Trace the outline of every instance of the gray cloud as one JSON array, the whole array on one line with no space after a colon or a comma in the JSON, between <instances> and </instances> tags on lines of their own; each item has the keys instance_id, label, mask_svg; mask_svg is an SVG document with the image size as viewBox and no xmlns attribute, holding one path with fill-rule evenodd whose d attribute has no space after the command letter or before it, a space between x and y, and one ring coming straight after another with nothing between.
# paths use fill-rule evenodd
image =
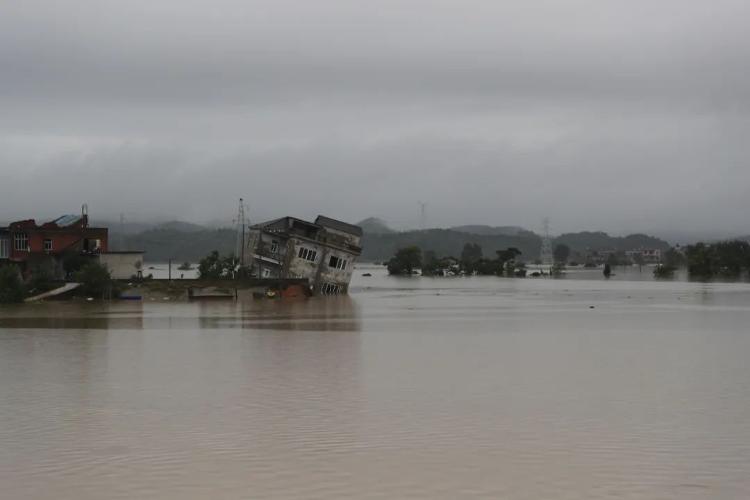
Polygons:
<instances>
[{"instance_id":1,"label":"gray cloud","mask_svg":"<svg viewBox=\"0 0 750 500\"><path fill-rule=\"evenodd\" d=\"M417 199L428 201L428 218L435 226L464 223L521 224L537 230L542 216L551 215L555 230L604 229L614 232L669 229L750 233L746 221L750 119L750 41L746 38L750 8L745 1L693 1L623 2L592 0L515 2L462 1L211 1L25 1L10 1L0 8L0 219L72 210L85 200L96 213L190 218L194 220L229 219L239 196L245 196L255 217L324 212L352 220L375 214L403 227L418 223Z\"/></svg>"}]
</instances>

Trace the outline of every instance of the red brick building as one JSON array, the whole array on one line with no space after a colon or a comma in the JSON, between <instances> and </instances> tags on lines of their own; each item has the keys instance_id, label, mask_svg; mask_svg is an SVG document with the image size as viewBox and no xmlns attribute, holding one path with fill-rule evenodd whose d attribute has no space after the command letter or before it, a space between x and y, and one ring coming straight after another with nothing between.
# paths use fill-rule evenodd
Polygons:
<instances>
[{"instance_id":1,"label":"red brick building","mask_svg":"<svg viewBox=\"0 0 750 500\"><path fill-rule=\"evenodd\" d=\"M0 257L19 265L23 271L27 271L29 266L43 262L48 264L54 260L55 267L59 268L63 256L73 254L94 256L108 251L108 228L101 228L89 227L87 214L77 215L66 215L49 222L39 225L32 219L13 222L6 228L0 230Z\"/></svg>"}]
</instances>

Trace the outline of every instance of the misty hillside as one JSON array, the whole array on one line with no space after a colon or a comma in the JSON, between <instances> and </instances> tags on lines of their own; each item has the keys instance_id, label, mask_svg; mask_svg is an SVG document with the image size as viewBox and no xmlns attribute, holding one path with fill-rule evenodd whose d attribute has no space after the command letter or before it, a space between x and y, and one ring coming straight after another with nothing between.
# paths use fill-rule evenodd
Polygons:
<instances>
[{"instance_id":1,"label":"misty hillside","mask_svg":"<svg viewBox=\"0 0 750 500\"><path fill-rule=\"evenodd\" d=\"M440 256L459 256L465 243L476 243L481 246L486 257L494 257L496 251L510 247L515 247L522 251L522 259L529 261L538 259L541 247L541 238L533 232L513 227L461 226L462 230L450 229L432 229L421 231L396 232L379 219L371 218L359 223L364 228L362 261L384 261L390 258L398 248L417 244L421 249L434 251ZM121 233L117 224L110 226L110 239L113 250L144 250L148 262L158 262L170 259L195 262L216 249L222 254L234 253L236 233L233 228L214 229L182 221L170 221L136 233ZM587 249L613 249L624 251L643 247L665 249L670 245L664 240L641 234L636 234L623 237L614 237L602 232L565 233L553 241L553 246L564 242L574 252L584 253ZM468 228L475 228L480 233L470 233Z\"/></svg>"},{"instance_id":2,"label":"misty hillside","mask_svg":"<svg viewBox=\"0 0 750 500\"><path fill-rule=\"evenodd\" d=\"M146 251L145 260L149 262L164 262L171 258L177 261L187 261L196 262L214 250L218 250L222 254L234 253L235 247L236 233L234 229L197 229L192 227L188 230L171 229L159 227L135 234L129 235L116 235L112 240L116 250L142 250Z\"/></svg>"},{"instance_id":3,"label":"misty hillside","mask_svg":"<svg viewBox=\"0 0 750 500\"><path fill-rule=\"evenodd\" d=\"M373 234L392 234L397 232L391 228L387 226L386 222L381 219L373 217L370 217L359 222L355 225L362 227L364 233Z\"/></svg>"},{"instance_id":4,"label":"misty hillside","mask_svg":"<svg viewBox=\"0 0 750 500\"><path fill-rule=\"evenodd\" d=\"M455 226L450 228L450 230L466 233L480 235L501 235L514 236L526 233L527 234L535 234L519 226L499 226L477 225L463 225L461 226Z\"/></svg>"},{"instance_id":5,"label":"misty hillside","mask_svg":"<svg viewBox=\"0 0 750 500\"><path fill-rule=\"evenodd\" d=\"M173 220L157 225L155 229L160 230L167 230L185 232L197 232L204 231L208 229L204 226L188 222Z\"/></svg>"},{"instance_id":6,"label":"misty hillside","mask_svg":"<svg viewBox=\"0 0 750 500\"><path fill-rule=\"evenodd\" d=\"M640 248L655 248L663 250L670 248L670 244L662 239L642 234L634 234L623 237L614 237L602 232L580 232L576 233L569 233L563 234L554 239L554 244L564 244L570 247L573 252L584 252L589 249L614 249L620 251L634 250Z\"/></svg>"},{"instance_id":7,"label":"misty hillside","mask_svg":"<svg viewBox=\"0 0 750 500\"><path fill-rule=\"evenodd\" d=\"M526 233L521 235L513 236L499 234L493 235L485 235L473 234L447 229L431 229L422 231L410 231L388 234L365 234L363 238L363 248L362 261L383 261L388 259L400 248L417 244L422 250L432 250L439 256L460 256L462 249L466 243L478 243L482 248L485 256L494 257L496 251L510 247L515 247L521 250L525 259L534 259L538 257L541 246L541 238L533 233Z\"/></svg>"}]
</instances>

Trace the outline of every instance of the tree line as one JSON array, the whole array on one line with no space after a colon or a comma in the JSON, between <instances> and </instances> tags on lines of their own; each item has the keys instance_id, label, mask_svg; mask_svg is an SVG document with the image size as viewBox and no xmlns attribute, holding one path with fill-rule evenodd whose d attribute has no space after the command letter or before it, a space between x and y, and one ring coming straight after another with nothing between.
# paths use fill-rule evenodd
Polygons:
<instances>
[{"instance_id":1,"label":"tree line","mask_svg":"<svg viewBox=\"0 0 750 500\"><path fill-rule=\"evenodd\" d=\"M519 259L523 254L518 248L512 247L496 251L493 257L485 257L481 246L476 243L466 243L459 257L445 256L438 256L434 250L423 250L417 245L411 245L397 250L391 259L386 262L389 274L398 275L412 275L418 268L424 276L456 274L508 276L526 276L525 264ZM686 269L691 279L707 280L716 278L731 279L750 278L750 243L742 240L735 240L712 243L697 243L683 248L673 247L663 252L661 260L653 270L656 278L671 278L678 269ZM553 250L554 262L553 270L564 268L571 254L570 248L564 244L558 244ZM605 263L611 266L634 265L643 266L643 261L637 257L630 259L624 259L612 254Z\"/></svg>"},{"instance_id":2,"label":"tree line","mask_svg":"<svg viewBox=\"0 0 750 500\"><path fill-rule=\"evenodd\" d=\"M519 249L512 247L496 251L493 258L484 257L481 246L475 243L465 243L460 258L450 257L438 257L434 251L428 250L423 252L418 246L410 246L397 250L394 256L386 263L390 275L412 275L419 268L423 276L435 276L449 274L460 274L510 276L526 276L525 264L517 260L522 253Z\"/></svg>"}]
</instances>

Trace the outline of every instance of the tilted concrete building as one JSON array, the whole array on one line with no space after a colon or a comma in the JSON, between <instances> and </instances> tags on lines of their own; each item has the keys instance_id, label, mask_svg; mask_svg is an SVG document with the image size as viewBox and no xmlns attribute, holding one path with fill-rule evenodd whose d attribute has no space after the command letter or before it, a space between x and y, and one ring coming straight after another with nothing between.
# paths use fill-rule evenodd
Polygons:
<instances>
[{"instance_id":1,"label":"tilted concrete building","mask_svg":"<svg viewBox=\"0 0 750 500\"><path fill-rule=\"evenodd\" d=\"M251 226L246 249L248 257L246 261L252 275L262 278L307 278L315 294L332 294L347 293L351 279L354 263L361 252L362 228L323 216L318 216L314 223L291 217L285 217Z\"/></svg>"}]
</instances>

